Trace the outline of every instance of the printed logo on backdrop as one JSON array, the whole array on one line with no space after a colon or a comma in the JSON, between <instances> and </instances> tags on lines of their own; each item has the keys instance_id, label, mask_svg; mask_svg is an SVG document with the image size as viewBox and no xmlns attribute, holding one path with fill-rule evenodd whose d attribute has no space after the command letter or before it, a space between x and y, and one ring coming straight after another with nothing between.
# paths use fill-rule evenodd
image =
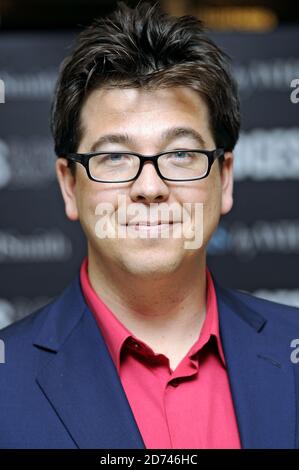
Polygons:
<instances>
[{"instance_id":1,"label":"printed logo on backdrop","mask_svg":"<svg viewBox=\"0 0 299 470\"><path fill-rule=\"evenodd\" d=\"M56 180L55 171L55 158L52 139L40 137L23 138L11 136L5 140L0 140L0 189L6 187L10 189L38 189L42 188Z\"/></svg>"},{"instance_id":2,"label":"printed logo on backdrop","mask_svg":"<svg viewBox=\"0 0 299 470\"><path fill-rule=\"evenodd\" d=\"M253 295L264 299L291 306L299 307L299 289L265 289L261 288L252 292Z\"/></svg>"},{"instance_id":3,"label":"printed logo on backdrop","mask_svg":"<svg viewBox=\"0 0 299 470\"><path fill-rule=\"evenodd\" d=\"M0 298L0 329L4 328L13 322L16 318L15 311L13 305L8 300Z\"/></svg>"},{"instance_id":4,"label":"printed logo on backdrop","mask_svg":"<svg viewBox=\"0 0 299 470\"><path fill-rule=\"evenodd\" d=\"M8 299L0 298L0 330L6 327L14 322L19 320L31 313L42 307L48 303L52 300L50 297L44 296L40 296L35 298L17 297L12 299ZM0 338L1 336L1 330L0 332Z\"/></svg>"},{"instance_id":5,"label":"printed logo on backdrop","mask_svg":"<svg viewBox=\"0 0 299 470\"><path fill-rule=\"evenodd\" d=\"M66 236L61 230L57 229L48 230L44 229L36 229L33 233L24 235L16 231L10 231L0 230L0 263L22 263L45 262L57 262L66 261L70 259L73 251L71 239Z\"/></svg>"},{"instance_id":6,"label":"printed logo on backdrop","mask_svg":"<svg viewBox=\"0 0 299 470\"><path fill-rule=\"evenodd\" d=\"M9 183L11 179L11 169L9 163L9 149L7 145L4 141L0 140L0 189L6 187Z\"/></svg>"},{"instance_id":7,"label":"printed logo on backdrop","mask_svg":"<svg viewBox=\"0 0 299 470\"><path fill-rule=\"evenodd\" d=\"M299 180L299 127L285 129L283 128L277 128L266 130L258 128L248 132L241 132L239 140L234 151L235 158L234 161L234 177L236 181L241 181L246 179L250 179L255 181L272 180L285 180L283 179Z\"/></svg>"},{"instance_id":8,"label":"printed logo on backdrop","mask_svg":"<svg viewBox=\"0 0 299 470\"><path fill-rule=\"evenodd\" d=\"M266 90L288 91L292 80L296 77L299 77L299 60L294 58L272 58L274 59L262 60L251 60L246 64L237 64L233 66L233 72L239 87L240 93L241 91L246 97L256 91L268 91Z\"/></svg>"},{"instance_id":9,"label":"printed logo on backdrop","mask_svg":"<svg viewBox=\"0 0 299 470\"><path fill-rule=\"evenodd\" d=\"M233 255L243 261L250 261L260 254L266 254L268 253L290 255L288 254L299 254L299 219L289 219L291 220L257 221L251 225L240 221L233 222L230 226L222 221L219 226L208 245L208 254L214 256Z\"/></svg>"},{"instance_id":10,"label":"printed logo on backdrop","mask_svg":"<svg viewBox=\"0 0 299 470\"><path fill-rule=\"evenodd\" d=\"M10 102L16 100L30 100L34 101L41 100L51 100L53 95L55 84L57 77L57 70L50 69L46 71L40 71L17 74L10 72L0 70L0 76L5 85L5 93L6 97ZM0 101L1 103L1 96Z\"/></svg>"}]
</instances>

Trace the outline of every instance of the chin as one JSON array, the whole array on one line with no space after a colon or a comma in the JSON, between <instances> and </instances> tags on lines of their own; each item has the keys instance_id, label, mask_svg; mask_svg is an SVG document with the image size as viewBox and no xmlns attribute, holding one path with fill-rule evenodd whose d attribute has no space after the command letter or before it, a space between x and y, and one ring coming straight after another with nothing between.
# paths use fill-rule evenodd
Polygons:
<instances>
[{"instance_id":1,"label":"chin","mask_svg":"<svg viewBox=\"0 0 299 470\"><path fill-rule=\"evenodd\" d=\"M183 257L178 254L174 255L168 254L168 257L165 253L165 248L163 253L158 253L150 255L149 253L142 255L141 253L134 255L122 259L122 266L124 270L133 275L135 275L139 278L145 279L149 278L153 280L156 279L161 279L173 272L177 270L180 265Z\"/></svg>"}]
</instances>

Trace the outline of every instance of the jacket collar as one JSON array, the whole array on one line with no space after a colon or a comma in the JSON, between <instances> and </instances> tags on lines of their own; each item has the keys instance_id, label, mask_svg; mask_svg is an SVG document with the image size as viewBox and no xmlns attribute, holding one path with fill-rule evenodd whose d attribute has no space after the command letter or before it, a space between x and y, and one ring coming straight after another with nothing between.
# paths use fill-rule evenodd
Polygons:
<instances>
[{"instance_id":1,"label":"jacket collar","mask_svg":"<svg viewBox=\"0 0 299 470\"><path fill-rule=\"evenodd\" d=\"M41 351L37 381L43 392L64 424L73 440L79 448L100 448L104 449L125 448L145 448L144 444L113 362L94 318L84 302L79 282L79 276L53 305L49 307L45 321L34 343Z\"/></svg>"}]
</instances>

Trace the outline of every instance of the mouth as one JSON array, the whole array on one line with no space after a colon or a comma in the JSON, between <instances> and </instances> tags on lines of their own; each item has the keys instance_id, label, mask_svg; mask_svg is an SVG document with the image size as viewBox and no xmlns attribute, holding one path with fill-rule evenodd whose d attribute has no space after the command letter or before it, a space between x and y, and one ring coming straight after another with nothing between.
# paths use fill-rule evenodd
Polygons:
<instances>
[{"instance_id":1,"label":"mouth","mask_svg":"<svg viewBox=\"0 0 299 470\"><path fill-rule=\"evenodd\" d=\"M124 225L128 231L132 231L136 233L142 233L154 235L156 234L157 235L163 232L164 233L168 233L173 231L175 226L179 223L178 222L170 221L157 221L153 222L149 221L144 221L140 222L134 223L129 223Z\"/></svg>"},{"instance_id":2,"label":"mouth","mask_svg":"<svg viewBox=\"0 0 299 470\"><path fill-rule=\"evenodd\" d=\"M139 222L127 223L126 226L143 227L155 227L161 225L171 225L175 222L171 221L157 221L153 222L149 221L143 221Z\"/></svg>"}]
</instances>

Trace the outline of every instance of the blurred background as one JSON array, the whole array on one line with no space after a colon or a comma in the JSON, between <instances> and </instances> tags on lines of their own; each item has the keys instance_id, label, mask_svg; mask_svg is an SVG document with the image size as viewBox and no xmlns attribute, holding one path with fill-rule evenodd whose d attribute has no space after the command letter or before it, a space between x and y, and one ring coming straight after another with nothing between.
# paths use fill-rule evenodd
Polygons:
<instances>
[{"instance_id":1,"label":"blurred background","mask_svg":"<svg viewBox=\"0 0 299 470\"><path fill-rule=\"evenodd\" d=\"M241 289L272 300L299 306L299 62L299 3L284 0L270 1L237 1L165 0L160 2L165 10L174 15L193 14L201 18L209 28L209 34L233 59L233 70L240 89L242 117L242 133L235 152L235 203L232 212L223 218L209 246L208 264L216 279L225 286ZM77 272L86 250L84 238L79 225L66 219L54 172L55 157L49 127L49 113L52 94L60 62L71 50L75 36L97 16L105 15L115 8L116 2L109 0L0 0L0 328L28 314L60 293ZM126 1L131 6L137 5L138 1Z\"/></svg>"}]
</instances>

